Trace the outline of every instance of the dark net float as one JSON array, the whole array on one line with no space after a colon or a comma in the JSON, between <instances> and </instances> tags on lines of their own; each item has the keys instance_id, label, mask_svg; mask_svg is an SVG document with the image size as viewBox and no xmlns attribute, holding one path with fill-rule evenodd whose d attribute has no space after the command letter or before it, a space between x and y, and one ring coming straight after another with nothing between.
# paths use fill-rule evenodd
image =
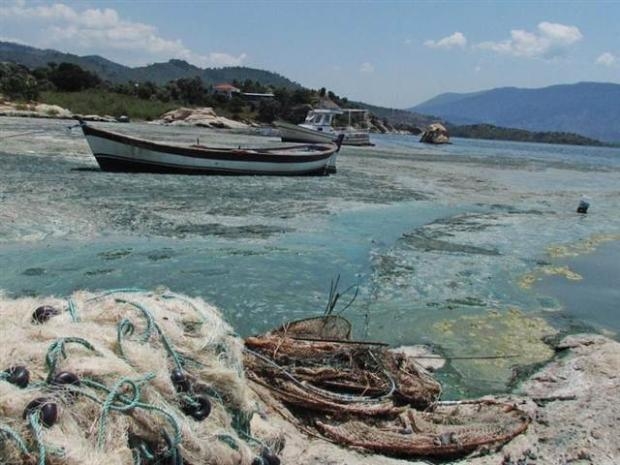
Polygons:
<instances>
[{"instance_id":1,"label":"dark net float","mask_svg":"<svg viewBox=\"0 0 620 465\"><path fill-rule=\"evenodd\" d=\"M47 322L50 319L55 316L60 315L61 311L58 309L48 305L44 305L39 307L35 309L32 315L32 323L39 324Z\"/></svg>"},{"instance_id":2,"label":"dark net float","mask_svg":"<svg viewBox=\"0 0 620 465\"><path fill-rule=\"evenodd\" d=\"M21 365L11 366L3 372L7 375L5 379L10 383L19 387L23 389L27 387L29 383L30 377L29 371L26 367Z\"/></svg>"},{"instance_id":3,"label":"dark net float","mask_svg":"<svg viewBox=\"0 0 620 465\"><path fill-rule=\"evenodd\" d=\"M58 419L58 407L56 403L49 398L39 397L31 401L24 410L23 417L25 420L31 414L39 410L39 418L43 426L48 428L54 425Z\"/></svg>"}]
</instances>

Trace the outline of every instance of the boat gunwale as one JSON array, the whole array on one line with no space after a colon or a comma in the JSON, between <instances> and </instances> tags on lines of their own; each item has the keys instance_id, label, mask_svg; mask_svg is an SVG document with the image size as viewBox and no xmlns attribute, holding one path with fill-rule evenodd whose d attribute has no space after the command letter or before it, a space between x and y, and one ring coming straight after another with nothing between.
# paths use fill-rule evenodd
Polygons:
<instances>
[{"instance_id":1,"label":"boat gunwale","mask_svg":"<svg viewBox=\"0 0 620 465\"><path fill-rule=\"evenodd\" d=\"M302 163L322 160L330 157L339 149L335 143L321 143L303 144L278 148L219 148L203 146L180 146L151 141L101 129L82 124L82 129L85 136L97 137L130 146L142 148L150 151L194 158L262 162L291 163ZM298 154L286 153L288 151L304 147L317 147L318 150Z\"/></svg>"}]
</instances>

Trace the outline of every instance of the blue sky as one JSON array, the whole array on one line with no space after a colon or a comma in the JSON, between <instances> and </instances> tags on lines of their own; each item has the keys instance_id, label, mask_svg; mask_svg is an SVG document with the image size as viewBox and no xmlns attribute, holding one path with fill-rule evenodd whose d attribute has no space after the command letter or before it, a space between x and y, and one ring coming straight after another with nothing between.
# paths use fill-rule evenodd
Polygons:
<instances>
[{"instance_id":1,"label":"blue sky","mask_svg":"<svg viewBox=\"0 0 620 465\"><path fill-rule=\"evenodd\" d=\"M449 1L443 2L395 1L374 2L278 1L248 1L238 2L146 0L106 1L102 0L54 1L0 0L0 39L84 55L95 54L132 66L180 58L200 66L244 65L275 71L311 88L326 87L339 95L375 104L401 108L412 106L443 92L468 92L503 86L534 87L583 81L620 82L620 1L513 1Z\"/></svg>"}]
</instances>

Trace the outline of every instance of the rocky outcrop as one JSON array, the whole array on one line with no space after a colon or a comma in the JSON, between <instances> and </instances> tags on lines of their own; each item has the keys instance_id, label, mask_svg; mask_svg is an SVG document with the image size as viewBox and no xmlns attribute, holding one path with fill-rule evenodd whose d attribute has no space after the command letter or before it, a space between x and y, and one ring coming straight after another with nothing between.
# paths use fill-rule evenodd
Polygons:
<instances>
[{"instance_id":1,"label":"rocky outcrop","mask_svg":"<svg viewBox=\"0 0 620 465\"><path fill-rule=\"evenodd\" d=\"M0 116L25 117L52 118L68 119L73 118L73 114L68 110L60 106L34 102L30 103L20 103L9 101L2 101L0 98Z\"/></svg>"},{"instance_id":2,"label":"rocky outcrop","mask_svg":"<svg viewBox=\"0 0 620 465\"><path fill-rule=\"evenodd\" d=\"M565 338L556 346L557 358L522 383L518 397L510 400L517 403L520 409L527 411L533 420L526 433L514 439L501 450L500 454L474 458L463 463L469 465L538 465L542 464L557 465L617 465L620 461L620 442L618 438L618 422L620 418L620 343L599 335L573 335Z\"/></svg>"},{"instance_id":3,"label":"rocky outcrop","mask_svg":"<svg viewBox=\"0 0 620 465\"><path fill-rule=\"evenodd\" d=\"M180 126L195 126L211 128L236 129L245 129L249 127L247 124L217 115L212 107L194 108L189 108L183 107L166 113L155 123L162 124Z\"/></svg>"},{"instance_id":4,"label":"rocky outcrop","mask_svg":"<svg viewBox=\"0 0 620 465\"><path fill-rule=\"evenodd\" d=\"M442 124L438 123L433 123L428 126L422 134L420 142L435 144L445 144L450 143L448 131Z\"/></svg>"}]
</instances>

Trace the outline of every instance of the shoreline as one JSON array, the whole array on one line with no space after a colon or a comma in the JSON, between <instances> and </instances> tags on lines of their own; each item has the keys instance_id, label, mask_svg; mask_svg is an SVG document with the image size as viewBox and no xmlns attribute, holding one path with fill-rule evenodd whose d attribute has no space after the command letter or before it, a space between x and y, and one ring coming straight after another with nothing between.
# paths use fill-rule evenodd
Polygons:
<instances>
[{"instance_id":1,"label":"shoreline","mask_svg":"<svg viewBox=\"0 0 620 465\"><path fill-rule=\"evenodd\" d=\"M532 420L527 430L497 450L482 450L467 457L445 463L475 465L562 465L567 463L583 465L615 465L620 457L620 448L616 436L616 422L620 415L620 378L617 374L620 369L620 343L599 335L591 334L581 334L564 337L557 345L555 357L521 383L514 393L506 395L489 395L482 398L515 405L529 415ZM281 406L270 402L270 417L272 435L282 437L290 447L284 447L282 454L283 463L301 463L312 465L331 463L345 463L349 465L421 465L429 462L375 455L340 447L320 439L305 436L283 420L278 412ZM268 430L264 422L256 420L256 425Z\"/></svg>"},{"instance_id":2,"label":"shoreline","mask_svg":"<svg viewBox=\"0 0 620 465\"><path fill-rule=\"evenodd\" d=\"M128 121L108 115L86 115L74 114L64 108L54 105L33 102L25 106L33 108L21 110L16 108L26 104L17 104L13 102L5 101L4 103L0 102L0 117L13 117L72 120L79 118L89 122L124 123ZM159 120L150 120L132 119L132 121L153 124L193 127L200 127L238 131L249 130L248 134L261 134L261 130L273 132L277 135L278 131L273 124L263 123L252 120L237 121L213 114L212 118L205 122L193 122L187 123L180 121L164 122L165 115L161 115ZM475 137L458 131L454 138L490 141L499 141L529 143L548 145L558 145L611 148L620 148L620 143L603 142L596 140L591 142L564 142L560 140L547 139L539 140L525 140L517 138L501 137ZM382 134L405 135L415 137L420 136L421 132L411 129L399 129L382 125L380 126L372 126L369 131L370 134ZM500 130L529 132L533 135L545 135L554 133L524 131L517 129L496 127ZM167 113L174 113L184 110L183 106ZM203 108L194 108L190 110L200 112ZM463 126L455 126L459 131Z\"/></svg>"},{"instance_id":3,"label":"shoreline","mask_svg":"<svg viewBox=\"0 0 620 465\"><path fill-rule=\"evenodd\" d=\"M33 327L29 314L35 306L45 304L60 308L66 300L53 297L2 299L5 310L4 329L13 328L7 342L11 352L2 356L2 366L17 362L26 364L36 380L46 371L41 357L50 341L61 336L88 341L95 349L85 350L73 345L62 362L62 370L71 370L81 377L104 376L108 383L121 374L134 377L152 371L152 385L166 400L168 408L173 408L175 396L170 387L168 353L156 344L141 342L127 334L122 358L117 353L116 321L123 318L138 318L135 308L143 308L170 337L168 344L201 359L203 368L188 368L193 384L207 383L230 395L233 400L220 400L224 405L213 403L214 417L205 422L205 428L236 439L240 456L222 443L209 452L191 449L207 431L191 422L184 425L182 439L185 453L196 457L206 453L216 463L247 465L252 461L256 440L273 450L283 464L323 465L328 464L364 465L420 465L429 463L419 457L402 458L386 456L336 444L303 429L288 408L274 398L267 387L257 385L235 367L241 360L242 340L231 332L232 328L222 318L217 308L203 301L161 289L154 292L114 291L95 294L78 291L70 297L75 307ZM554 347L555 356L520 384L512 393L483 396L481 400L503 403L518 408L529 416L530 422L526 430L503 445L479 448L465 457L442 463L477 465L615 465L620 455L616 427L620 412L620 343L596 334L576 334L562 338ZM51 444L80 439L79 453L66 462L71 465L81 464L93 446L86 435L68 427L76 410L91 404L83 397L70 407L64 404L59 419L62 428L47 428L44 437ZM2 419L22 430L20 405L29 400L40 386L33 385L31 389L21 389L0 380L0 388L6 395L0 405ZM95 463L105 463L106 458L115 457L123 463L131 458L122 433L134 415L111 415L107 428L115 433L108 439L115 442L116 449L97 453ZM229 403L249 414L249 440L237 435L223 408ZM185 335L184 321L194 321L200 314L209 325L199 326L201 338ZM228 357L216 363L208 358L219 345ZM24 344L21 337L32 333L31 343ZM100 325L101 335L92 334L93 325ZM75 453L77 442L64 444ZM124 307L119 302L129 303L134 309ZM450 404L468 403L465 399Z\"/></svg>"}]
</instances>

